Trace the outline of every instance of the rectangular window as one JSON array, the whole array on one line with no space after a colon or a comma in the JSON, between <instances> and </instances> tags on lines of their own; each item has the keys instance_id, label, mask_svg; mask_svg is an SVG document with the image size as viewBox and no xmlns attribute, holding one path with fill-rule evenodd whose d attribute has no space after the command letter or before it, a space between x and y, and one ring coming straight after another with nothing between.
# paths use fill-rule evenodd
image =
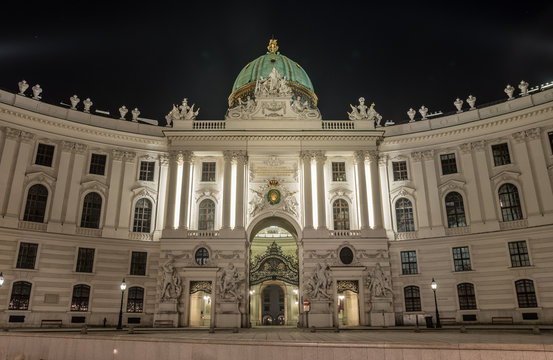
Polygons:
<instances>
[{"instance_id":1,"label":"rectangular window","mask_svg":"<svg viewBox=\"0 0 553 360\"><path fill-rule=\"evenodd\" d=\"M417 266L416 251L402 251L401 254L402 270L402 274L405 275L414 274L418 274Z\"/></svg>"},{"instance_id":2,"label":"rectangular window","mask_svg":"<svg viewBox=\"0 0 553 360\"><path fill-rule=\"evenodd\" d=\"M214 162L203 162L202 165L202 174L201 181L204 182L215 182L216 176L216 163Z\"/></svg>"},{"instance_id":3,"label":"rectangular window","mask_svg":"<svg viewBox=\"0 0 553 360\"><path fill-rule=\"evenodd\" d=\"M393 170L393 181L397 181L408 180L407 165L406 161L400 161L398 162L392 162Z\"/></svg>"},{"instance_id":4,"label":"rectangular window","mask_svg":"<svg viewBox=\"0 0 553 360\"><path fill-rule=\"evenodd\" d=\"M548 138L550 146L551 151L553 154L553 132L549 132L548 134Z\"/></svg>"},{"instance_id":5,"label":"rectangular window","mask_svg":"<svg viewBox=\"0 0 553 360\"><path fill-rule=\"evenodd\" d=\"M454 152L450 154L444 154L440 155L440 157L442 168L442 174L445 175L450 174L457 173L457 171L456 160Z\"/></svg>"},{"instance_id":6,"label":"rectangular window","mask_svg":"<svg viewBox=\"0 0 553 360\"><path fill-rule=\"evenodd\" d=\"M106 163L107 156L102 154L92 154L91 157L89 173L92 174L101 175L105 175L105 171Z\"/></svg>"},{"instance_id":7,"label":"rectangular window","mask_svg":"<svg viewBox=\"0 0 553 360\"><path fill-rule=\"evenodd\" d=\"M499 166L509 164L511 163L510 158L509 152L508 145L507 143L502 143L504 144L492 145L492 152L495 166Z\"/></svg>"},{"instance_id":8,"label":"rectangular window","mask_svg":"<svg viewBox=\"0 0 553 360\"><path fill-rule=\"evenodd\" d=\"M131 260L130 275L146 275L147 252L137 252L133 251L132 253Z\"/></svg>"},{"instance_id":9,"label":"rectangular window","mask_svg":"<svg viewBox=\"0 0 553 360\"><path fill-rule=\"evenodd\" d=\"M36 156L35 163L35 164L45 166L51 167L53 162L54 151L55 147L52 145L50 145L39 143Z\"/></svg>"},{"instance_id":10,"label":"rectangular window","mask_svg":"<svg viewBox=\"0 0 553 360\"><path fill-rule=\"evenodd\" d=\"M528 252L526 241L517 241L515 242L509 242L509 249L512 267L519 267L530 266L530 262Z\"/></svg>"},{"instance_id":11,"label":"rectangular window","mask_svg":"<svg viewBox=\"0 0 553 360\"><path fill-rule=\"evenodd\" d=\"M29 269L35 269L35 263L37 254L38 244L21 242L20 245L16 268Z\"/></svg>"},{"instance_id":12,"label":"rectangular window","mask_svg":"<svg viewBox=\"0 0 553 360\"><path fill-rule=\"evenodd\" d=\"M469 271L471 270L471 266L469 248L466 246L462 247L459 247L453 248L453 253L454 267L455 271Z\"/></svg>"},{"instance_id":13,"label":"rectangular window","mask_svg":"<svg viewBox=\"0 0 553 360\"><path fill-rule=\"evenodd\" d=\"M144 181L154 181L154 176L155 162L141 161L140 166L139 180Z\"/></svg>"},{"instance_id":14,"label":"rectangular window","mask_svg":"<svg viewBox=\"0 0 553 360\"><path fill-rule=\"evenodd\" d=\"M336 182L339 182L346 181L346 179L345 162L332 162L332 180Z\"/></svg>"},{"instance_id":15,"label":"rectangular window","mask_svg":"<svg viewBox=\"0 0 553 360\"><path fill-rule=\"evenodd\" d=\"M93 271L94 255L95 249L87 248L79 248L78 251L77 263L76 268L76 272L86 272L90 273Z\"/></svg>"}]
</instances>

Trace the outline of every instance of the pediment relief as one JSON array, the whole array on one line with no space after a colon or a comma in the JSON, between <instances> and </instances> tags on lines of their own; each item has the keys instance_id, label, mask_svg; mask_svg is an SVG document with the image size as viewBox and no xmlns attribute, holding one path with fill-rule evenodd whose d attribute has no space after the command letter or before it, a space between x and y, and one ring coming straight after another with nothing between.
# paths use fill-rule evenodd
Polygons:
<instances>
[{"instance_id":1,"label":"pediment relief","mask_svg":"<svg viewBox=\"0 0 553 360\"><path fill-rule=\"evenodd\" d=\"M36 182L48 184L52 189L55 186L56 180L55 178L42 171L37 171L39 172L28 173L26 174L25 179L25 185L30 184L28 183L37 181Z\"/></svg>"},{"instance_id":2,"label":"pediment relief","mask_svg":"<svg viewBox=\"0 0 553 360\"><path fill-rule=\"evenodd\" d=\"M352 199L352 191L346 188L342 187L340 187L329 190L330 199L332 203L336 198L346 198L350 200L351 203Z\"/></svg>"},{"instance_id":3,"label":"pediment relief","mask_svg":"<svg viewBox=\"0 0 553 360\"><path fill-rule=\"evenodd\" d=\"M445 192L458 189L463 189L467 182L463 181L454 179L451 179L438 186L439 191L443 194Z\"/></svg>"},{"instance_id":4,"label":"pediment relief","mask_svg":"<svg viewBox=\"0 0 553 360\"><path fill-rule=\"evenodd\" d=\"M209 188L205 188L203 189L197 190L195 193L195 198L196 202L203 198L209 198L214 199L216 203L219 201L219 191L215 189Z\"/></svg>"},{"instance_id":5,"label":"pediment relief","mask_svg":"<svg viewBox=\"0 0 553 360\"><path fill-rule=\"evenodd\" d=\"M405 186L401 186L391 191L391 195L394 197L401 197L406 196L408 195L413 196L416 191L416 189L411 187Z\"/></svg>"},{"instance_id":6,"label":"pediment relief","mask_svg":"<svg viewBox=\"0 0 553 360\"><path fill-rule=\"evenodd\" d=\"M155 202L156 196L156 192L153 190L149 188L142 186L138 187L136 187L132 189L132 190L134 197L146 197L150 199L154 202Z\"/></svg>"},{"instance_id":7,"label":"pediment relief","mask_svg":"<svg viewBox=\"0 0 553 360\"><path fill-rule=\"evenodd\" d=\"M515 180L521 175L520 172L508 170L505 170L491 177L490 180L495 183L499 182L497 181Z\"/></svg>"},{"instance_id":8,"label":"pediment relief","mask_svg":"<svg viewBox=\"0 0 553 360\"><path fill-rule=\"evenodd\" d=\"M141 162L142 161L145 161L154 162L158 160L159 159L151 154L147 154L140 157Z\"/></svg>"},{"instance_id":9,"label":"pediment relief","mask_svg":"<svg viewBox=\"0 0 553 360\"><path fill-rule=\"evenodd\" d=\"M108 186L100 182L95 180L85 182L81 183L81 192L83 192L89 190L93 190L99 192L103 194L107 194L108 188Z\"/></svg>"}]
</instances>

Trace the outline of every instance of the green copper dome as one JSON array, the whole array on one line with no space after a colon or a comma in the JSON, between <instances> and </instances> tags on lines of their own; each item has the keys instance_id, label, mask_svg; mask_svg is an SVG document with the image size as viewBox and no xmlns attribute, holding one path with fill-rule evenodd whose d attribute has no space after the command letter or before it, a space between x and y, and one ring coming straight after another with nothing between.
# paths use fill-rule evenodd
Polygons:
<instances>
[{"instance_id":1,"label":"green copper dome","mask_svg":"<svg viewBox=\"0 0 553 360\"><path fill-rule=\"evenodd\" d=\"M274 66L283 77L285 76L287 80L300 84L312 92L314 92L312 83L304 69L297 63L284 56L279 53L274 54L268 53L259 57L246 65L241 71L237 77L232 88L232 92L249 83L254 82L260 78L260 76L267 77L271 72Z\"/></svg>"},{"instance_id":2,"label":"green copper dome","mask_svg":"<svg viewBox=\"0 0 553 360\"><path fill-rule=\"evenodd\" d=\"M277 40L273 39L269 41L268 52L247 64L240 72L235 81L229 99L229 106L233 107L237 105L239 99L245 100L248 96L253 97L254 95L256 81L262 76L266 79L274 68L288 81L287 85L291 87L295 97L299 96L303 99L309 101L312 106L316 106L318 101L317 97L314 92L313 86L307 74L301 66L278 52Z\"/></svg>"}]
</instances>

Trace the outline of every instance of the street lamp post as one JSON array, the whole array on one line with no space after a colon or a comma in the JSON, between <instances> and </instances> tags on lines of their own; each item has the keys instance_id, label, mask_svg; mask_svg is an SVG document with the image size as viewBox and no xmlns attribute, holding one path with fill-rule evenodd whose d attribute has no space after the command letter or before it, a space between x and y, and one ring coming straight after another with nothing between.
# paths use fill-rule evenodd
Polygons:
<instances>
[{"instance_id":1,"label":"street lamp post","mask_svg":"<svg viewBox=\"0 0 553 360\"><path fill-rule=\"evenodd\" d=\"M437 300L436 294L437 284L433 277L432 280L431 287L434 293L435 306L436 316L436 328L441 328L441 324L439 314Z\"/></svg>"},{"instance_id":2,"label":"street lamp post","mask_svg":"<svg viewBox=\"0 0 553 360\"><path fill-rule=\"evenodd\" d=\"M120 286L121 292L121 299L119 316L117 328L119 330L123 329L122 328L122 318L123 302L124 292L126 288L126 285L125 280L124 278Z\"/></svg>"}]
</instances>

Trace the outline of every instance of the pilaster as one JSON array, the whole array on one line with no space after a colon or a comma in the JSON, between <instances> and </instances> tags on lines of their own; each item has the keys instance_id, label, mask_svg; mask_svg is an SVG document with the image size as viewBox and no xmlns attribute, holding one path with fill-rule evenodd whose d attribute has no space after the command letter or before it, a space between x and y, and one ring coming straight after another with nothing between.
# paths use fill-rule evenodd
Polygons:
<instances>
[{"instance_id":1,"label":"pilaster","mask_svg":"<svg viewBox=\"0 0 553 360\"><path fill-rule=\"evenodd\" d=\"M495 211L496 197L491 186L490 178L487 160L486 145L485 141L471 142L471 146L474 152L473 155L473 160L475 163L476 177L478 184L479 192L478 192L484 208L483 217L483 221L486 223L493 222L497 222L497 216Z\"/></svg>"},{"instance_id":2,"label":"pilaster","mask_svg":"<svg viewBox=\"0 0 553 360\"><path fill-rule=\"evenodd\" d=\"M438 189L437 179L438 173L436 169L434 154L434 150L427 150L422 153L425 170L425 179L427 186L427 192L429 204L429 210L431 218L431 226L434 231L440 230L445 234L445 229L443 228L442 211L443 207L441 201L438 191L430 190L428 189Z\"/></svg>"},{"instance_id":3,"label":"pilaster","mask_svg":"<svg viewBox=\"0 0 553 360\"><path fill-rule=\"evenodd\" d=\"M313 156L312 152L306 151L302 151L300 155L303 165L303 177L302 175L303 183L303 198L304 220L304 229L309 230L313 230L313 213L312 184L311 163Z\"/></svg>"},{"instance_id":4,"label":"pilaster","mask_svg":"<svg viewBox=\"0 0 553 360\"><path fill-rule=\"evenodd\" d=\"M317 151L315 154L316 167L317 185L317 202L318 224L318 230L324 230L328 229L326 223L327 219L326 214L327 205L326 196L325 180L324 175L325 175L324 168L327 158L324 154L324 151Z\"/></svg>"},{"instance_id":5,"label":"pilaster","mask_svg":"<svg viewBox=\"0 0 553 360\"><path fill-rule=\"evenodd\" d=\"M416 220L418 224L419 231L422 231L426 228L430 228L430 214L424 173L423 164L423 152L413 152L411 154L413 173L412 177L416 190L416 204L412 204L417 208Z\"/></svg>"},{"instance_id":6,"label":"pilaster","mask_svg":"<svg viewBox=\"0 0 553 360\"><path fill-rule=\"evenodd\" d=\"M159 173L158 194L158 201L156 205L157 211L157 215L156 222L155 231L159 233L164 229L165 225L164 223L166 211L167 197L167 184L169 168L169 157L165 155L159 155L159 167L160 175Z\"/></svg>"},{"instance_id":7,"label":"pilaster","mask_svg":"<svg viewBox=\"0 0 553 360\"><path fill-rule=\"evenodd\" d=\"M379 165L378 161L379 157L378 151L369 151L368 154L370 174L371 192L371 197L373 212L373 218L374 222L373 227L374 230L378 230L383 229L383 223L381 194L380 183Z\"/></svg>"},{"instance_id":8,"label":"pilaster","mask_svg":"<svg viewBox=\"0 0 553 360\"><path fill-rule=\"evenodd\" d=\"M368 152L361 150L354 152L354 163L357 168L357 180L359 196L359 207L360 219L361 221L360 226L361 230L365 230L369 229L368 199L367 192L367 187L365 167L365 160Z\"/></svg>"},{"instance_id":9,"label":"pilaster","mask_svg":"<svg viewBox=\"0 0 553 360\"><path fill-rule=\"evenodd\" d=\"M103 234L109 237L115 237L115 233L117 229L117 215L119 212L119 204L121 184L122 174L122 167L124 152L117 150L112 150L112 156L110 176L110 180L109 182L110 188L107 201L106 212Z\"/></svg>"},{"instance_id":10,"label":"pilaster","mask_svg":"<svg viewBox=\"0 0 553 360\"><path fill-rule=\"evenodd\" d=\"M245 187L246 186L245 181L246 166L248 158L245 151L240 151L235 153L236 165L236 198L235 221L235 229L239 230L243 230L245 226L244 222L245 216L244 212L245 208L244 204L246 200L244 199Z\"/></svg>"},{"instance_id":11,"label":"pilaster","mask_svg":"<svg viewBox=\"0 0 553 360\"><path fill-rule=\"evenodd\" d=\"M464 208L469 210L470 220L470 224L473 231L478 231L482 225L483 221L482 217L483 209L483 205L481 201L481 196L479 196L475 170L475 165L472 156L472 148L470 143L460 144L459 148L460 158L463 171L465 175L467 192L466 193L466 199L464 199Z\"/></svg>"},{"instance_id":12,"label":"pilaster","mask_svg":"<svg viewBox=\"0 0 553 360\"><path fill-rule=\"evenodd\" d=\"M118 220L117 232L120 237L128 237L129 227L131 217L132 187L136 180L136 153L125 151L123 155L124 165L122 184L122 188L120 196L120 210Z\"/></svg>"},{"instance_id":13,"label":"pilaster","mask_svg":"<svg viewBox=\"0 0 553 360\"><path fill-rule=\"evenodd\" d=\"M76 143L73 148L73 166L70 177L69 188L66 210L64 220L63 232L70 233L74 233L76 229L76 224L79 220L77 217L80 212L78 206L82 205L79 197L81 180L86 160L85 156L87 149L87 145Z\"/></svg>"},{"instance_id":14,"label":"pilaster","mask_svg":"<svg viewBox=\"0 0 553 360\"><path fill-rule=\"evenodd\" d=\"M222 230L226 230L230 229L231 201L231 195L232 187L231 189L232 175L232 167L233 151L223 151L224 165L224 171L223 194L223 198L222 221Z\"/></svg>"},{"instance_id":15,"label":"pilaster","mask_svg":"<svg viewBox=\"0 0 553 360\"><path fill-rule=\"evenodd\" d=\"M191 165L193 161L193 153L190 151L182 151L182 171L181 194L180 202L179 223L179 229L183 230L187 230L188 226L190 195L190 188L191 184L190 180L191 170Z\"/></svg>"},{"instance_id":16,"label":"pilaster","mask_svg":"<svg viewBox=\"0 0 553 360\"><path fill-rule=\"evenodd\" d=\"M0 167L3 171L0 171L0 206L1 218L5 215L7 208L11 185L12 183L13 169L16 160L19 137L21 131L10 128L5 128L5 139L0 162Z\"/></svg>"},{"instance_id":17,"label":"pilaster","mask_svg":"<svg viewBox=\"0 0 553 360\"><path fill-rule=\"evenodd\" d=\"M527 136L525 131L521 131L513 134L515 153L510 157L516 156L517 158L510 160L517 163L521 173L520 178L523 186L517 190L522 194L524 198L523 200L526 205L526 210L527 214L523 214L524 219L532 216L543 215L542 206L542 199L538 199L537 192L538 187L534 179L532 165L532 160L529 155L526 142Z\"/></svg>"},{"instance_id":18,"label":"pilaster","mask_svg":"<svg viewBox=\"0 0 553 360\"><path fill-rule=\"evenodd\" d=\"M541 202L541 209L544 214L553 212L553 193L551 181L544 181L549 178L547 167L547 163L545 157L545 153L541 139L541 128L535 128L526 130L526 136L532 168L532 178L538 192L538 198ZM542 182L538 180L543 179Z\"/></svg>"},{"instance_id":19,"label":"pilaster","mask_svg":"<svg viewBox=\"0 0 553 360\"><path fill-rule=\"evenodd\" d=\"M67 141L61 141L60 144L59 149L61 149L60 159L58 169L56 185L53 196L50 216L48 222L48 232L62 232L62 223L63 219L62 214L68 189L67 184L69 180L71 156L75 145L75 143Z\"/></svg>"}]
</instances>

